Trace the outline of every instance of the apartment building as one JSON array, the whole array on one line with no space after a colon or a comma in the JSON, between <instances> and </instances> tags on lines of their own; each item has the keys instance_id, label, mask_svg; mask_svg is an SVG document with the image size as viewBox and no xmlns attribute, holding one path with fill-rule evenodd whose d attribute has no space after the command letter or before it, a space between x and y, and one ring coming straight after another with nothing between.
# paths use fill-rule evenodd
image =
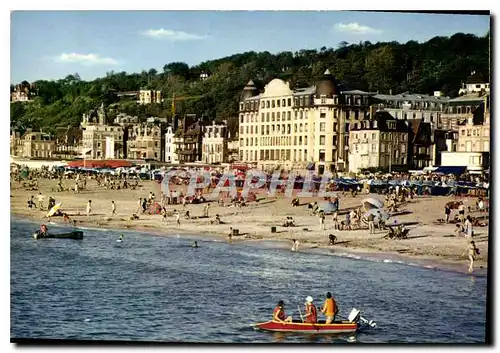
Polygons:
<instances>
[{"instance_id":1,"label":"apartment building","mask_svg":"<svg viewBox=\"0 0 500 353\"><path fill-rule=\"evenodd\" d=\"M31 159L52 159L54 153L56 144L51 135L41 132L35 132L29 129L21 136L20 136L19 132L13 131L11 135L11 154L17 157Z\"/></svg>"},{"instance_id":2,"label":"apartment building","mask_svg":"<svg viewBox=\"0 0 500 353\"><path fill-rule=\"evenodd\" d=\"M214 119L212 125L208 125L204 127L204 133L202 143L202 162L210 164L219 163L223 163L228 161L228 141L227 136L228 132L226 123L220 124L216 124Z\"/></svg>"},{"instance_id":3,"label":"apartment building","mask_svg":"<svg viewBox=\"0 0 500 353\"><path fill-rule=\"evenodd\" d=\"M239 118L240 161L252 163L265 170L281 169L294 170L302 170L313 165L315 170L321 174L327 171L342 172L347 170L349 139L349 126L365 119L369 119L371 114L370 105L374 94L356 90L349 90L339 84L328 70L314 86L304 88L292 89L289 82L278 79L274 79L267 84L261 94L252 80L245 86L241 96Z\"/></svg>"},{"instance_id":4,"label":"apartment building","mask_svg":"<svg viewBox=\"0 0 500 353\"><path fill-rule=\"evenodd\" d=\"M408 122L393 118L390 114L385 111L377 111L374 115L372 119L357 123L352 126L349 132L349 172L358 173L364 169L373 168L391 169L397 166L404 166L408 164L409 152L409 131Z\"/></svg>"},{"instance_id":5,"label":"apartment building","mask_svg":"<svg viewBox=\"0 0 500 353\"><path fill-rule=\"evenodd\" d=\"M142 105L151 104L159 104L162 102L162 98L161 91L159 90L140 90L139 93L139 104L144 104Z\"/></svg>"}]
</instances>

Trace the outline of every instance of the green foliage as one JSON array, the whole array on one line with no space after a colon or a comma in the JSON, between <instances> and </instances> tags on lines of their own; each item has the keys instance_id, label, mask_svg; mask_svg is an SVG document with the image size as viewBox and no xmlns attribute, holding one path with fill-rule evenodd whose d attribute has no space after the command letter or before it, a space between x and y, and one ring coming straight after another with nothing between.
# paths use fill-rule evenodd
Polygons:
<instances>
[{"instance_id":1,"label":"green foliage","mask_svg":"<svg viewBox=\"0 0 500 353\"><path fill-rule=\"evenodd\" d=\"M482 38L469 34L458 33L450 37L435 37L424 43L412 41L402 44L396 42L380 43L361 42L357 44L341 42L336 49L323 47L319 50L304 50L272 54L268 52L246 52L215 60L206 61L192 67L182 62L167 63L161 72L153 69L139 73L109 72L104 77L84 82L76 73L56 81L35 81L37 97L31 104L11 103L11 126L39 128L50 131L60 126L78 125L84 113L96 108L103 102L108 108L111 118L120 112L145 118L149 116L171 117L172 96L176 95L176 113L181 115L191 113L211 119L227 119L231 121L231 135L235 136L237 129L237 117L239 99L243 87L251 79L262 85L274 78L289 80L293 88L313 85L327 68L341 81L351 88L386 93L391 89L394 94L407 91L430 94L435 90L442 90L446 95L455 96L462 82L474 70L486 77L490 77L490 40L489 33ZM140 107L133 99L118 99L117 92L136 91L142 88L161 90L165 102ZM203 71L211 76L206 81L199 80Z\"/></svg>"}]
</instances>

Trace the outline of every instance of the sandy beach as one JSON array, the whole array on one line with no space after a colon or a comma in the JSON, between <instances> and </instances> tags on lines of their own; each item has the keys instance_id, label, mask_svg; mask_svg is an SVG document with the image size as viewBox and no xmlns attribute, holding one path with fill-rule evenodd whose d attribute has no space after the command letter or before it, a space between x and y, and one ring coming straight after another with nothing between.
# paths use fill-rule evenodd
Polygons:
<instances>
[{"instance_id":1,"label":"sandy beach","mask_svg":"<svg viewBox=\"0 0 500 353\"><path fill-rule=\"evenodd\" d=\"M155 193L158 202L161 194L160 184L152 181L143 181L139 189L107 190L98 186L95 180L88 181L86 189L78 193L68 191L56 192L57 180L39 180L39 191L26 190L22 185L15 181L11 182L11 214L46 223L47 205L49 195L62 204L61 210L77 221L77 226L118 229L141 230L165 235L184 234L203 236L220 237L226 241L229 227L238 228L240 235L232 238L234 243L239 241L282 240L291 249L293 239L300 240L300 250L311 248L325 248L341 252L383 254L409 259L426 260L462 271L466 271L468 267L468 258L462 255L468 243L464 236L453 236L456 228L454 224L433 224L439 218L444 218L444 207L446 203L457 198L441 196L420 196L403 204L396 215L391 215L389 222L419 222L408 227L410 231L407 239L399 240L383 239L388 231L377 230L375 234L370 235L366 225L361 230L345 231L333 230L332 216L326 215L326 230L320 230L319 218L310 214L307 204L312 201L321 201L321 197L301 198L299 207L292 207L290 198L276 197L267 197L266 192L258 195L259 200L241 208L219 206L210 194L205 195L210 203L209 218L195 218L203 215L204 204L188 204L184 210L182 205L168 205L167 211L180 210L183 216L186 209L194 219L186 219L182 216L180 226L176 226L175 217L170 215L164 223L161 215L139 214L139 219L130 220L131 215L137 212L139 198L147 198L150 192ZM487 268L488 256L488 227L474 227L474 240L481 253L475 261L475 269ZM353 197L349 194L339 195L340 206L339 221L345 219L345 211L361 205L361 201L368 196L383 199L380 195L360 195ZM27 208L27 202L33 194L36 198L40 191L44 197L44 211ZM296 227L281 227L287 215L295 219ZM475 198L461 198L466 206L475 207ZM88 200L92 200L92 212L90 216L86 216L86 207ZM224 224L216 225L210 223L218 213ZM333 234L338 238L335 245L329 245L328 234ZM116 215L111 216L111 200L116 204ZM74 186L73 180L63 180L65 187ZM59 224L64 223L62 216L51 219ZM276 233L271 233L272 226L276 226ZM479 216L479 212L472 212L471 216ZM185 191L186 187L180 187L176 189ZM453 209L452 217L458 212Z\"/></svg>"}]
</instances>

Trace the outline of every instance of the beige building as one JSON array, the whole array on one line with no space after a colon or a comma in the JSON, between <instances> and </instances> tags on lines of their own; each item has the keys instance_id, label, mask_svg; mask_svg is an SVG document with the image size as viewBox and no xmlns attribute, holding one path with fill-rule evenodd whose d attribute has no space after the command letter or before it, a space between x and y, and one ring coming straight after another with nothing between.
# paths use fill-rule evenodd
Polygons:
<instances>
[{"instance_id":1,"label":"beige building","mask_svg":"<svg viewBox=\"0 0 500 353\"><path fill-rule=\"evenodd\" d=\"M139 93L139 104L158 104L162 102L161 91L159 90L140 90Z\"/></svg>"},{"instance_id":2,"label":"beige building","mask_svg":"<svg viewBox=\"0 0 500 353\"><path fill-rule=\"evenodd\" d=\"M178 156L174 153L174 135L173 126L167 126L165 132L165 162L170 163L176 163L177 161L176 157Z\"/></svg>"},{"instance_id":3,"label":"beige building","mask_svg":"<svg viewBox=\"0 0 500 353\"><path fill-rule=\"evenodd\" d=\"M118 159L124 157L124 131L123 126L117 125L107 125L106 120L106 115L102 104L100 108L97 112L93 111L89 114L84 114L81 126L83 130L82 135L82 154L89 159Z\"/></svg>"},{"instance_id":4,"label":"beige building","mask_svg":"<svg viewBox=\"0 0 500 353\"><path fill-rule=\"evenodd\" d=\"M33 132L30 129L21 136L20 137L18 132L14 132L11 135L11 154L18 157L32 159L36 158L45 159L52 159L54 153L56 144L51 136L42 132Z\"/></svg>"},{"instance_id":5,"label":"beige building","mask_svg":"<svg viewBox=\"0 0 500 353\"><path fill-rule=\"evenodd\" d=\"M144 159L161 160L162 146L161 148L162 138L161 133L162 133L160 125L149 123L144 123L140 124L135 124L127 129L126 144L127 154L127 158L138 159Z\"/></svg>"},{"instance_id":6,"label":"beige building","mask_svg":"<svg viewBox=\"0 0 500 353\"><path fill-rule=\"evenodd\" d=\"M468 117L464 124L459 126L459 130L457 148L457 152L490 152L490 141L491 135L489 101L489 95L486 95L483 100L483 104L476 111L476 113Z\"/></svg>"},{"instance_id":7,"label":"beige building","mask_svg":"<svg viewBox=\"0 0 500 353\"><path fill-rule=\"evenodd\" d=\"M378 107L390 113L394 118L404 120L422 120L423 122L430 123L433 130L437 128L442 114L446 112L449 97L443 97L440 92L436 92L433 96L422 94L411 94L405 93L394 95L390 95L378 94L373 97L379 101Z\"/></svg>"},{"instance_id":8,"label":"beige building","mask_svg":"<svg viewBox=\"0 0 500 353\"><path fill-rule=\"evenodd\" d=\"M253 81L249 82L243 90L240 103L239 123L240 161L254 164L265 170L282 169L293 170L314 169L320 174L326 171L340 172L347 171L349 126L370 116L370 106L373 94L356 90L348 90L339 86L328 70L315 86L292 90L288 82L278 79L271 80L260 94Z\"/></svg>"},{"instance_id":9,"label":"beige building","mask_svg":"<svg viewBox=\"0 0 500 353\"><path fill-rule=\"evenodd\" d=\"M224 163L228 161L228 150L227 127L227 123L221 124L217 124L213 121L212 125L208 125L204 127L204 133L202 143L202 161L207 164Z\"/></svg>"},{"instance_id":10,"label":"beige building","mask_svg":"<svg viewBox=\"0 0 500 353\"><path fill-rule=\"evenodd\" d=\"M384 111L379 111L374 114L373 119L354 124L351 128L349 134L349 172L357 173L364 169L373 168L386 168L390 170L395 166L402 166L408 164L409 138L409 128L406 122L394 118L388 113Z\"/></svg>"}]
</instances>

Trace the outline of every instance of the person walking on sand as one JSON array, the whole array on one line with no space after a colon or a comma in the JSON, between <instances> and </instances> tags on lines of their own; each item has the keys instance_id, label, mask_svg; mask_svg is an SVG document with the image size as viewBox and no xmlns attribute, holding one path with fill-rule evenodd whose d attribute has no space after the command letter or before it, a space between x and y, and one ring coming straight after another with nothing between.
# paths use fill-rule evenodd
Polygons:
<instances>
[{"instance_id":1,"label":"person walking on sand","mask_svg":"<svg viewBox=\"0 0 500 353\"><path fill-rule=\"evenodd\" d=\"M470 215L468 215L466 219L464 224L465 232L467 238L471 239L473 235L473 226L472 224Z\"/></svg>"},{"instance_id":2,"label":"person walking on sand","mask_svg":"<svg viewBox=\"0 0 500 353\"><path fill-rule=\"evenodd\" d=\"M233 229L231 226L228 233L228 242L231 244L232 243Z\"/></svg>"},{"instance_id":3,"label":"person walking on sand","mask_svg":"<svg viewBox=\"0 0 500 353\"><path fill-rule=\"evenodd\" d=\"M210 204L208 202L206 205L205 203L204 210L204 217L208 218L209 216L209 208Z\"/></svg>"},{"instance_id":4,"label":"person walking on sand","mask_svg":"<svg viewBox=\"0 0 500 353\"><path fill-rule=\"evenodd\" d=\"M91 205L92 201L90 199L87 204L86 211L87 216L90 216L90 214L92 210L92 203Z\"/></svg>"},{"instance_id":5,"label":"person walking on sand","mask_svg":"<svg viewBox=\"0 0 500 353\"><path fill-rule=\"evenodd\" d=\"M116 205L114 201L111 201L111 213L112 217L114 215L116 215Z\"/></svg>"},{"instance_id":6,"label":"person walking on sand","mask_svg":"<svg viewBox=\"0 0 500 353\"><path fill-rule=\"evenodd\" d=\"M333 214L332 218L333 224L333 228L334 230L338 230L339 228L338 217L338 213L336 210Z\"/></svg>"},{"instance_id":7,"label":"person walking on sand","mask_svg":"<svg viewBox=\"0 0 500 353\"><path fill-rule=\"evenodd\" d=\"M449 219L451 212L451 210L448 204L446 204L445 207L445 222L448 223L449 223Z\"/></svg>"},{"instance_id":8,"label":"person walking on sand","mask_svg":"<svg viewBox=\"0 0 500 353\"><path fill-rule=\"evenodd\" d=\"M469 273L472 273L474 268L474 260L476 259L476 255L478 255L480 254L479 250L476 246L474 241L470 241L467 247L462 254L463 257L466 251L467 253L468 251L468 256L470 261L469 270L468 268Z\"/></svg>"},{"instance_id":9,"label":"person walking on sand","mask_svg":"<svg viewBox=\"0 0 500 353\"><path fill-rule=\"evenodd\" d=\"M176 220L176 226L180 226L180 214L177 210L175 214Z\"/></svg>"},{"instance_id":10,"label":"person walking on sand","mask_svg":"<svg viewBox=\"0 0 500 353\"><path fill-rule=\"evenodd\" d=\"M140 214L139 213L142 208L142 200L140 197L138 200L136 214Z\"/></svg>"},{"instance_id":11,"label":"person walking on sand","mask_svg":"<svg viewBox=\"0 0 500 353\"><path fill-rule=\"evenodd\" d=\"M320 230L325 230L325 217L324 212L321 212L318 214L319 216Z\"/></svg>"},{"instance_id":12,"label":"person walking on sand","mask_svg":"<svg viewBox=\"0 0 500 353\"><path fill-rule=\"evenodd\" d=\"M43 205L44 195L43 197L42 193L39 193L38 197L37 195L38 203L38 209L42 211L43 211Z\"/></svg>"},{"instance_id":13,"label":"person walking on sand","mask_svg":"<svg viewBox=\"0 0 500 353\"><path fill-rule=\"evenodd\" d=\"M369 233L370 235L375 234L375 222L374 224L375 217L373 213L370 213L367 218L368 222Z\"/></svg>"},{"instance_id":14,"label":"person walking on sand","mask_svg":"<svg viewBox=\"0 0 500 353\"><path fill-rule=\"evenodd\" d=\"M459 217L461 222L464 223L465 219L465 207L462 201L461 200L459 207L458 205L458 209Z\"/></svg>"}]
</instances>

